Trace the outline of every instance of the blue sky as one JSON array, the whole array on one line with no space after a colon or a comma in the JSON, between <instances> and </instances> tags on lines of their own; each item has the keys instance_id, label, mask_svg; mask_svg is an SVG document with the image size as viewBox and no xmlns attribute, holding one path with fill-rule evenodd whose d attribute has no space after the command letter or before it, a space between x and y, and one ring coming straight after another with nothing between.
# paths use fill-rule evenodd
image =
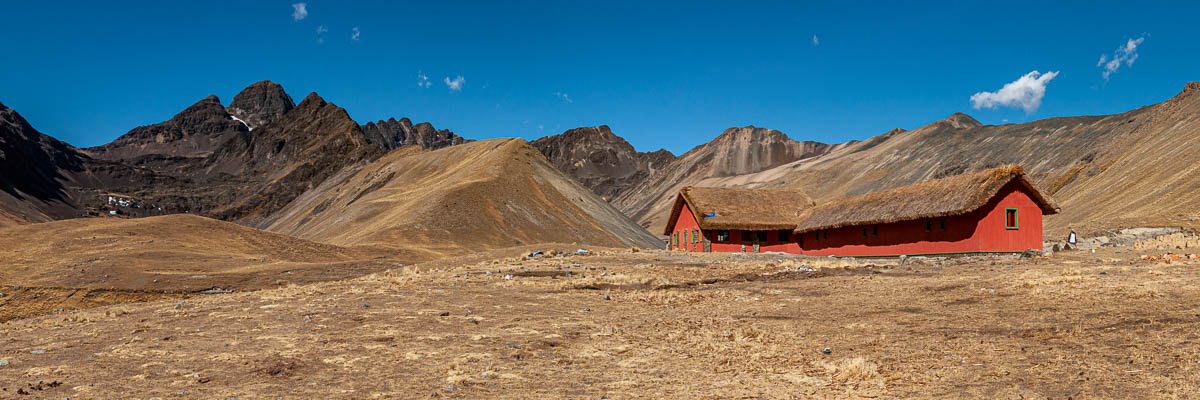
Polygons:
<instances>
[{"instance_id":1,"label":"blue sky","mask_svg":"<svg viewBox=\"0 0 1200 400\"><path fill-rule=\"evenodd\" d=\"M719 2L656 3L636 2L367 2L304 1L304 13L296 12L296 2L18 2L2 0L0 102L19 111L41 131L81 147L103 144L136 126L160 122L207 95L216 93L226 105L241 88L264 78L279 82L297 102L312 91L343 107L359 122L405 116L476 139L512 136L533 139L574 127L607 124L642 152L663 148L679 154L712 138L729 126L754 125L782 130L794 139L833 142L867 138L895 127L914 128L962 110L985 123L1021 122L1054 116L1115 113L1168 99L1191 80L1200 80L1200 34L1195 21L1200 2L1161 3L1119 2L964 4L973 2L861 4L853 7L793 3ZM447 84L462 76L458 91ZM1104 77L1114 57L1118 67Z\"/></svg>"}]
</instances>

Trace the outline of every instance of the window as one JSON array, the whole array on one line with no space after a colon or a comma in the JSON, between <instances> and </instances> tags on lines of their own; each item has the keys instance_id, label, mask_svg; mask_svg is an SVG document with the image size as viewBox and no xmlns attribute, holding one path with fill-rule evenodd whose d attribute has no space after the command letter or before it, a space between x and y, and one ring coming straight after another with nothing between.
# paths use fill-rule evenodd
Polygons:
<instances>
[{"instance_id":1,"label":"window","mask_svg":"<svg viewBox=\"0 0 1200 400\"><path fill-rule=\"evenodd\" d=\"M701 242L700 241L700 232L698 228L693 228L692 238L692 242L693 244Z\"/></svg>"},{"instance_id":2,"label":"window","mask_svg":"<svg viewBox=\"0 0 1200 400\"><path fill-rule=\"evenodd\" d=\"M730 239L730 234L728 230L721 230L717 232L717 236L716 241L721 242L728 242Z\"/></svg>"},{"instance_id":3,"label":"window","mask_svg":"<svg viewBox=\"0 0 1200 400\"><path fill-rule=\"evenodd\" d=\"M946 229L946 221L944 218L939 220L939 231L945 231Z\"/></svg>"},{"instance_id":4,"label":"window","mask_svg":"<svg viewBox=\"0 0 1200 400\"><path fill-rule=\"evenodd\" d=\"M879 235L878 226L873 226L872 229L872 236L878 237L877 236Z\"/></svg>"},{"instance_id":5,"label":"window","mask_svg":"<svg viewBox=\"0 0 1200 400\"><path fill-rule=\"evenodd\" d=\"M868 228L864 227L862 229L862 236L864 237L868 237Z\"/></svg>"},{"instance_id":6,"label":"window","mask_svg":"<svg viewBox=\"0 0 1200 400\"><path fill-rule=\"evenodd\" d=\"M1018 210L1015 208L1007 208L1005 211L1005 225L1006 229L1013 230L1018 230Z\"/></svg>"},{"instance_id":7,"label":"window","mask_svg":"<svg viewBox=\"0 0 1200 400\"><path fill-rule=\"evenodd\" d=\"M671 248L675 248L677 243L677 232L673 232L670 238L670 244Z\"/></svg>"},{"instance_id":8,"label":"window","mask_svg":"<svg viewBox=\"0 0 1200 400\"><path fill-rule=\"evenodd\" d=\"M925 232L931 232L932 230L932 220L926 220L925 228Z\"/></svg>"},{"instance_id":9,"label":"window","mask_svg":"<svg viewBox=\"0 0 1200 400\"><path fill-rule=\"evenodd\" d=\"M822 240L828 240L828 232L826 231L821 234L823 235Z\"/></svg>"},{"instance_id":10,"label":"window","mask_svg":"<svg viewBox=\"0 0 1200 400\"><path fill-rule=\"evenodd\" d=\"M791 231L785 230L780 230L778 233L778 241L781 242L786 242L790 241L790 235Z\"/></svg>"}]
</instances>

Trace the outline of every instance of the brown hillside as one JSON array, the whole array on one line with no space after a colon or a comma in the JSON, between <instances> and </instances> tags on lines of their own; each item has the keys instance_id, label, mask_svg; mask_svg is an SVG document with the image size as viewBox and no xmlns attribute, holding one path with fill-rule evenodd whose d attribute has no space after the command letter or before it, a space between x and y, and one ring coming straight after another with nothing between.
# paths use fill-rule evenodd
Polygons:
<instances>
[{"instance_id":1,"label":"brown hillside","mask_svg":"<svg viewBox=\"0 0 1200 400\"><path fill-rule=\"evenodd\" d=\"M354 261L369 259L378 253L312 242L193 215L178 214L165 216L131 219L109 218L84 218L0 228L0 258L6 261L0 270L0 282L12 286L169 291L195 291L216 288L244 290L276 286L281 282L307 282L346 278L393 266Z\"/></svg>"},{"instance_id":2,"label":"brown hillside","mask_svg":"<svg viewBox=\"0 0 1200 400\"><path fill-rule=\"evenodd\" d=\"M303 195L267 222L266 229L311 240L340 245L370 245L393 248L420 248L433 258L479 250L534 243L557 242L607 246L661 247L661 242L590 191L580 186L554 167L536 150L520 139L494 139L427 151L409 147L395 151L356 172L345 171Z\"/></svg>"}]
</instances>

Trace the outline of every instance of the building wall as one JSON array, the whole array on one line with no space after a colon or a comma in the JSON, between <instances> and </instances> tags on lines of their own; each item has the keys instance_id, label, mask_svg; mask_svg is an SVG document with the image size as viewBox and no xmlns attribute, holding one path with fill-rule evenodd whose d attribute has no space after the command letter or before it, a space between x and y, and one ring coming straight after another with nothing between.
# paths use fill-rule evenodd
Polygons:
<instances>
[{"instance_id":1,"label":"building wall","mask_svg":"<svg viewBox=\"0 0 1200 400\"><path fill-rule=\"evenodd\" d=\"M681 243L675 243L669 239L673 243L669 247L673 250L696 251L703 251L703 245L705 240L709 241L711 252L742 252L745 245L745 252L754 252L754 239L752 231L729 230L731 240L724 242L718 242L717 238L719 231L715 230L700 231L703 238L697 243L692 243L690 236L693 229L699 229L697 220L688 206L684 204L672 230L675 235L680 238ZM768 231L768 241L760 243L759 252L773 251L800 254L801 250L799 244L794 241L780 241L780 231ZM788 236L793 236L789 231Z\"/></svg>"},{"instance_id":2,"label":"building wall","mask_svg":"<svg viewBox=\"0 0 1200 400\"><path fill-rule=\"evenodd\" d=\"M941 230L941 218L930 219L931 230L926 232L926 219L871 226L854 226L819 232L809 232L802 235L791 234L788 241L779 241L779 231L768 231L768 242L760 243L759 252L783 252L816 256L854 256L1005 251L1017 252L1029 249L1042 250L1042 211L1034 199L1015 181L1000 190L994 198L981 208L968 214L944 218L946 227ZM730 252L753 251L753 231L730 230L730 241L717 242L718 231L702 231L714 252ZM673 245L672 249L691 251L703 251L703 241L692 243L689 232L699 227L696 219L685 203L673 230L686 242ZM1005 211L1015 207L1018 211L1018 230L1005 229ZM829 239L816 240L818 234ZM864 227L868 236L862 236Z\"/></svg>"},{"instance_id":3,"label":"building wall","mask_svg":"<svg viewBox=\"0 0 1200 400\"><path fill-rule=\"evenodd\" d=\"M687 204L685 203L683 207L672 231L678 236L679 240L670 248L674 250L699 251L703 249L703 242L696 243L691 239L692 233L699 229L696 219Z\"/></svg>"},{"instance_id":4,"label":"building wall","mask_svg":"<svg viewBox=\"0 0 1200 400\"><path fill-rule=\"evenodd\" d=\"M729 230L730 236L729 241L725 242L717 242L718 231L706 231L705 235L712 243L711 247L713 252L741 252L744 244L746 252L753 252L755 242L754 231ZM788 234L789 240L785 241L780 241L780 231L767 231L767 241L759 243L759 252L785 252L797 254L801 254L801 249L798 242L790 240L791 234Z\"/></svg>"},{"instance_id":5,"label":"building wall","mask_svg":"<svg viewBox=\"0 0 1200 400\"><path fill-rule=\"evenodd\" d=\"M1019 184L1013 182L1001 189L991 201L972 213L946 218L946 230L940 230L940 218L931 219L931 232L925 232L926 219L878 225L878 236L872 236L872 226L867 226L868 236L862 237L862 226L847 227L828 231L828 240L815 240L816 232L810 232L797 239L802 241L805 255L822 256L853 256L946 253L989 251L1023 251L1027 249L1042 250L1042 212L1039 206ZM1005 229L1005 212L1006 208L1016 208L1018 212L1018 230Z\"/></svg>"}]
</instances>

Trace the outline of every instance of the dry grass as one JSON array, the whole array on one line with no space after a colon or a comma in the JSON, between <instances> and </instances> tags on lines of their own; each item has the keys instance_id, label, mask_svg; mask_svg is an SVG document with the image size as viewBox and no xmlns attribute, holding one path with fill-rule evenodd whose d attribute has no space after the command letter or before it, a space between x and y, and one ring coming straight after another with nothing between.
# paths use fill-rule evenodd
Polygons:
<instances>
[{"instance_id":1,"label":"dry grass","mask_svg":"<svg viewBox=\"0 0 1200 400\"><path fill-rule=\"evenodd\" d=\"M127 396L225 398L229 397L384 398L406 397L739 398L1190 398L1200 390L1200 299L1200 264L1135 261L1133 250L1117 248L1091 253L1066 252L1036 260L984 259L918 263L899 271L858 261L763 255L682 254L658 251L596 250L589 256L523 258L524 249L433 262L344 281L297 285L257 292L190 298L177 310L175 301L119 305L13 321L0 325L0 358L11 362L0 370L0 388L13 389L40 381L65 383L38 393L41 397L104 398Z\"/></svg>"}]
</instances>

